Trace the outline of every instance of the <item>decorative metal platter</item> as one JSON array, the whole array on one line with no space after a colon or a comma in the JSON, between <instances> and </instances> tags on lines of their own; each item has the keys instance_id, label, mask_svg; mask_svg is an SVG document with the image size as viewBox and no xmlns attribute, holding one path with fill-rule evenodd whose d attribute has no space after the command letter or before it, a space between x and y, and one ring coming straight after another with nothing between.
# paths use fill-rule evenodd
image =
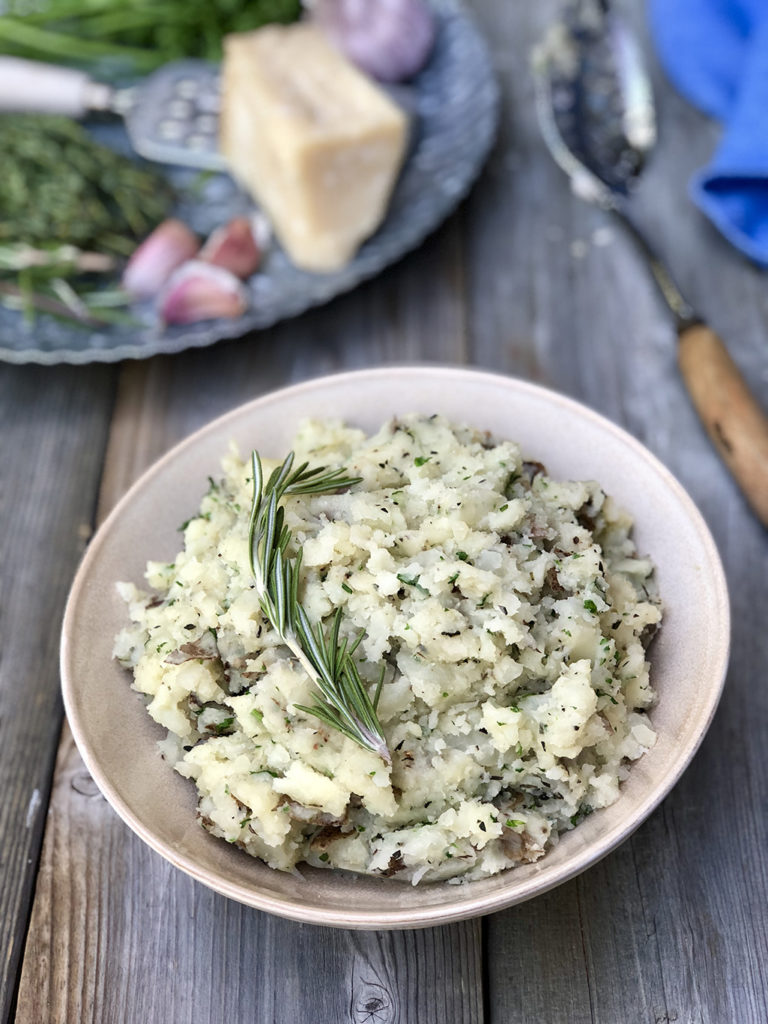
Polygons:
<instances>
[{"instance_id":1,"label":"decorative metal platter","mask_svg":"<svg viewBox=\"0 0 768 1024\"><path fill-rule=\"evenodd\" d=\"M421 243L448 215L465 196L484 163L494 139L498 117L499 96L488 50L472 19L459 0L432 0L439 21L435 49L427 67L407 87L398 87L397 98L412 112L414 131L410 152L393 196L387 217L378 232L361 247L351 264L333 274L313 274L296 269L276 242L269 247L259 271L247 281L250 308L238 319L217 319L179 327L163 327L150 306L135 306L135 325L112 325L94 331L41 315L28 325L20 313L0 307L0 359L8 362L41 364L107 362L172 353L244 335L324 303L372 277ZM226 174L216 174L205 181L198 172L170 167L167 172L180 198L173 212L203 237L216 226L252 209L252 202ZM108 141L122 149L128 144L123 132L115 128Z\"/></svg>"}]
</instances>

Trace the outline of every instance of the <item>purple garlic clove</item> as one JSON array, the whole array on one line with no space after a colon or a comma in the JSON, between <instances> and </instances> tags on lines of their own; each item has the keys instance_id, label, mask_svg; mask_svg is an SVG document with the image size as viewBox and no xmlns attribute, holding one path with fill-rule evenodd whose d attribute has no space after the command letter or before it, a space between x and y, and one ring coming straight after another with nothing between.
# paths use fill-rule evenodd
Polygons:
<instances>
[{"instance_id":1,"label":"purple garlic clove","mask_svg":"<svg viewBox=\"0 0 768 1024\"><path fill-rule=\"evenodd\" d=\"M356 65L382 82L398 82L410 78L425 66L432 51L436 33L435 17L425 0L314 0L309 6L313 18L334 45Z\"/></svg>"},{"instance_id":2,"label":"purple garlic clove","mask_svg":"<svg viewBox=\"0 0 768 1024\"><path fill-rule=\"evenodd\" d=\"M243 217L239 217L232 220L227 224L214 230L205 243L198 256L200 260L222 267L241 279L245 279L255 272L261 262L262 252L256 241L250 219Z\"/></svg>"},{"instance_id":3,"label":"purple garlic clove","mask_svg":"<svg viewBox=\"0 0 768 1024\"><path fill-rule=\"evenodd\" d=\"M122 284L127 291L140 298L148 298L158 294L172 273L181 265L196 255L200 247L199 239L184 223L175 219L168 219L160 224L136 249L130 258L123 275Z\"/></svg>"},{"instance_id":4,"label":"purple garlic clove","mask_svg":"<svg viewBox=\"0 0 768 1024\"><path fill-rule=\"evenodd\" d=\"M247 292L239 280L228 270L201 260L191 260L184 264L173 274L159 298L159 316L165 324L187 324L213 318L235 318L242 315L248 307Z\"/></svg>"}]
</instances>

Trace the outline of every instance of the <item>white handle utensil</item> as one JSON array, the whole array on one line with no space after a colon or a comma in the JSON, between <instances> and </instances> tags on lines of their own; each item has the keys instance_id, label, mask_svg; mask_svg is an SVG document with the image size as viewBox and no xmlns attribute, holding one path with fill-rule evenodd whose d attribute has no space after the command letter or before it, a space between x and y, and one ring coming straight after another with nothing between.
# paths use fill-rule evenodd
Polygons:
<instances>
[{"instance_id":1,"label":"white handle utensil","mask_svg":"<svg viewBox=\"0 0 768 1024\"><path fill-rule=\"evenodd\" d=\"M11 57L0 57L0 112L31 112L57 114L79 119L91 111L111 109L114 91L109 85L96 82L83 72L73 69L38 63Z\"/></svg>"},{"instance_id":2,"label":"white handle utensil","mask_svg":"<svg viewBox=\"0 0 768 1024\"><path fill-rule=\"evenodd\" d=\"M123 117L132 145L140 155L155 161L214 170L223 170L227 167L218 151L219 68L204 61L190 60L174 62L159 69L130 88L118 88L96 81L82 71L4 56L0 60L0 114L14 112L57 114L79 119L93 112L108 111Z\"/></svg>"}]
</instances>

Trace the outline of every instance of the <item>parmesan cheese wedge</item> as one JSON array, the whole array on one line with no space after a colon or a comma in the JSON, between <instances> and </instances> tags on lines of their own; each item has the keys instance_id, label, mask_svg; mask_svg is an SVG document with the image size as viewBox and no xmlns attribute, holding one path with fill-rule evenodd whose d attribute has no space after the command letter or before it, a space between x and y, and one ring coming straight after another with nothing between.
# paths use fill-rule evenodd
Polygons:
<instances>
[{"instance_id":1,"label":"parmesan cheese wedge","mask_svg":"<svg viewBox=\"0 0 768 1024\"><path fill-rule=\"evenodd\" d=\"M319 273L336 270L349 262L360 244L381 224L404 157L407 138L407 117L389 97L329 44L318 28L304 22L287 26L271 25L256 31L227 37L224 43L220 145L234 175L266 211L281 242L296 266Z\"/></svg>"}]
</instances>

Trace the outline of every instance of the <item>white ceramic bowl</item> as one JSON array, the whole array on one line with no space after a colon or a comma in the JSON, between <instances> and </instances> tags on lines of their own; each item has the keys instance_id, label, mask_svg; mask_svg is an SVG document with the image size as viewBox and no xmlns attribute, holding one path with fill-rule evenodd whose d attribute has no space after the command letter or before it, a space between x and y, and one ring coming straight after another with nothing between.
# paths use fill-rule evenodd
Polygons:
<instances>
[{"instance_id":1,"label":"white ceramic bowl","mask_svg":"<svg viewBox=\"0 0 768 1024\"><path fill-rule=\"evenodd\" d=\"M218 419L180 444L151 468L124 497L92 540L73 585L64 620L61 656L64 702L77 745L91 774L113 808L138 835L172 863L220 893L266 911L304 922L354 928L404 928L434 925L498 910L542 893L592 865L630 835L672 788L696 751L713 716L724 681L729 645L729 611L724 575L714 543L698 511L676 480L642 445L613 424L569 399L519 380L460 368L408 367L361 371L319 379L264 396ZM526 457L543 462L553 477L596 479L635 517L637 546L655 561L664 608L663 626L651 649L652 679L660 700L651 715L659 738L654 748L635 764L616 804L590 816L537 863L518 867L491 878L458 885L435 883L413 887L393 879L376 879L302 867L303 880L273 870L205 832L195 821L195 790L162 760L155 745L163 732L151 721L126 672L110 657L114 635L125 622L125 608L114 587L117 580L141 581L147 559L173 558L179 546L178 524L198 507L207 474L218 474L220 457L233 437L245 453L255 446L268 456L284 454L300 419L337 416L371 431L392 415L410 412L439 413L520 443Z\"/></svg>"}]
</instances>

